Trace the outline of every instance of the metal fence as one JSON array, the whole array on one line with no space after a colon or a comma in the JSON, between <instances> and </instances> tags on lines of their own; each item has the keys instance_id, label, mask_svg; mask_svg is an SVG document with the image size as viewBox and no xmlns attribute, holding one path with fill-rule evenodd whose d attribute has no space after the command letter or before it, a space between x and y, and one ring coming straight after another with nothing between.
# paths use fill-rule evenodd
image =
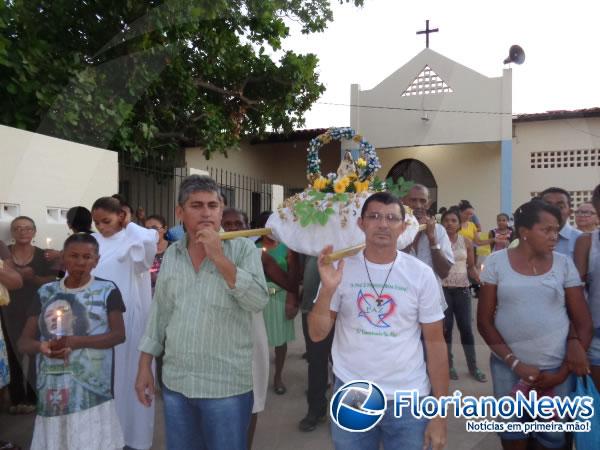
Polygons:
<instances>
[{"instance_id":1,"label":"metal fence","mask_svg":"<svg viewBox=\"0 0 600 450\"><path fill-rule=\"evenodd\" d=\"M207 167L205 169L209 174L219 185L226 202L227 206L233 207L245 212L248 216L251 222L255 220L261 212L273 209L272 200L272 184L260 179L218 168Z\"/></svg>"},{"instance_id":2,"label":"metal fence","mask_svg":"<svg viewBox=\"0 0 600 450\"><path fill-rule=\"evenodd\" d=\"M128 154L119 154L119 193L128 200L135 212L136 208L143 208L147 216L154 214L159 214L165 217L170 227L176 223L175 210L177 203L178 187L181 181L189 174L185 161L180 161L175 168L163 165L160 157L135 162ZM262 211L274 209L273 200L272 184L262 179L217 168L207 166L205 170L219 185L228 206L233 207L245 212L251 221L255 220ZM284 186L284 196L289 195L292 191Z\"/></svg>"},{"instance_id":3,"label":"metal fence","mask_svg":"<svg viewBox=\"0 0 600 450\"><path fill-rule=\"evenodd\" d=\"M184 161L177 161L174 168L172 163L165 165L160 157L145 159L141 161L136 161L127 154L119 153L119 193L127 199L134 211L143 207L147 216L154 214L162 215L166 219L168 224L172 225L176 222L175 211L177 200L178 187L181 181L188 173Z\"/></svg>"}]
</instances>

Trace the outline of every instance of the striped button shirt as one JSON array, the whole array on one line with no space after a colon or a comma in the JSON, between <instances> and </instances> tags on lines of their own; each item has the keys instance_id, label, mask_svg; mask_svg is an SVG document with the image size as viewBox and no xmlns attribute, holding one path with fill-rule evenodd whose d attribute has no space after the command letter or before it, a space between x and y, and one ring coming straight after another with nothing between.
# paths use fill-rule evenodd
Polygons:
<instances>
[{"instance_id":1,"label":"striped button shirt","mask_svg":"<svg viewBox=\"0 0 600 450\"><path fill-rule=\"evenodd\" d=\"M197 273L194 269L187 248L187 236L170 247L166 250L158 278L149 321L139 346L140 351L158 356L164 351L163 368L163 381L168 388L191 398L223 398L252 391L252 350L253 346L251 329L252 313L260 311L267 304L269 297L259 253L249 239L239 238L222 242L225 256L237 266L235 287L231 290L215 266L208 258L204 259Z\"/></svg>"}]
</instances>

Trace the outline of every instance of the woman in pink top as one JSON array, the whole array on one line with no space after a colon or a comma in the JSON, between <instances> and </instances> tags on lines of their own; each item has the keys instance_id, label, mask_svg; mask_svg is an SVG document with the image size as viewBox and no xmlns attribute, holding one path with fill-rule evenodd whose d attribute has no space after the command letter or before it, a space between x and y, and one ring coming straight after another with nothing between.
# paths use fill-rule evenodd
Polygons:
<instances>
[{"instance_id":1,"label":"woman in pink top","mask_svg":"<svg viewBox=\"0 0 600 450\"><path fill-rule=\"evenodd\" d=\"M451 268L449 274L442 282L444 294L448 307L445 311L444 328L445 339L447 343L450 366L450 379L458 380L458 375L454 367L451 350L452 342L452 332L455 316L457 323L470 374L478 381L483 382L487 381L485 374L477 367L472 324L471 300L469 288L470 284L469 276L479 284L479 275L475 266L475 258L473 246L470 240L458 233L461 228L461 217L458 208L454 207L446 211L442 216L441 221L446 230L451 242L455 263Z\"/></svg>"}]
</instances>

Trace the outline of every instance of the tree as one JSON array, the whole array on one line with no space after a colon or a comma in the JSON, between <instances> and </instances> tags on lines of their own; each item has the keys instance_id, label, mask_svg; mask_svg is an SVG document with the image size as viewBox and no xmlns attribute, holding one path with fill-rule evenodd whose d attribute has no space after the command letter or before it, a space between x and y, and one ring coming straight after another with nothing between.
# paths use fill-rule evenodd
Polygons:
<instances>
[{"instance_id":1,"label":"tree","mask_svg":"<svg viewBox=\"0 0 600 450\"><path fill-rule=\"evenodd\" d=\"M282 40L290 33L287 24L291 19L301 24L303 33L321 32L333 18L330 0L186 0L160 1L122 0L6 0L0 7L0 120L3 124L95 146L128 152L135 158L154 157L169 158L183 146L198 145L204 147L206 157L236 145L243 135L260 134L269 129L288 131L303 124L303 115L325 90L316 73L318 58L313 54L302 55L281 49ZM361 6L364 0L336 0ZM280 53L278 61L270 55Z\"/></svg>"}]
</instances>

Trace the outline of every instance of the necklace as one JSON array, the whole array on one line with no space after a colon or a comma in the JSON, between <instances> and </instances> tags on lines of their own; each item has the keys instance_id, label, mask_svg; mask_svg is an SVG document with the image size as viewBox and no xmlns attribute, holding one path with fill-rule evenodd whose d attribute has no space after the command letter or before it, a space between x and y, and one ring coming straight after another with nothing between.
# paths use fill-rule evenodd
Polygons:
<instances>
[{"instance_id":1,"label":"necklace","mask_svg":"<svg viewBox=\"0 0 600 450\"><path fill-rule=\"evenodd\" d=\"M383 300L381 297L384 290L387 282L395 263L397 256L397 252L394 259L389 269L382 287L380 292L378 293L371 279L366 260L366 258L363 251L363 259L369 282L376 296L376 302L378 307L382 306Z\"/></svg>"},{"instance_id":2,"label":"necklace","mask_svg":"<svg viewBox=\"0 0 600 450\"><path fill-rule=\"evenodd\" d=\"M35 251L34 247L27 248L27 253L30 253L26 257L22 259L18 257L15 250L15 246L11 246L10 248L12 259L15 264L16 265L20 267L24 267L28 265L33 259Z\"/></svg>"}]
</instances>

